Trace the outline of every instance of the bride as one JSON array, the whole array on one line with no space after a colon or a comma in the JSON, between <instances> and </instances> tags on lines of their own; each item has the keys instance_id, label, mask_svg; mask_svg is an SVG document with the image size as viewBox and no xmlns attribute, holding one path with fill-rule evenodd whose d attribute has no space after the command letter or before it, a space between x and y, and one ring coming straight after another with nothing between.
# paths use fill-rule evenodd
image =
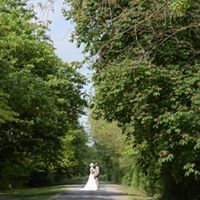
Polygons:
<instances>
[{"instance_id":1,"label":"bride","mask_svg":"<svg viewBox=\"0 0 200 200\"><path fill-rule=\"evenodd\" d=\"M94 176L95 172L94 164L92 163L90 163L90 172L88 180L85 186L80 190L85 190L96 191L97 190L97 186L96 181Z\"/></svg>"}]
</instances>

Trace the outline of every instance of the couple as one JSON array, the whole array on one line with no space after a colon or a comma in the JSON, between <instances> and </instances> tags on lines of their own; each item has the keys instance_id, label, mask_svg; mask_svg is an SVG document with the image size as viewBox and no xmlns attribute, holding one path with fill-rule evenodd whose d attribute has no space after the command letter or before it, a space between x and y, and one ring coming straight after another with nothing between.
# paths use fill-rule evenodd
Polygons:
<instances>
[{"instance_id":1,"label":"couple","mask_svg":"<svg viewBox=\"0 0 200 200\"><path fill-rule=\"evenodd\" d=\"M90 163L90 172L88 180L86 184L83 189L80 190L83 190L94 191L98 190L99 184L99 182L98 177L100 172L99 169L98 163L92 164L94 163Z\"/></svg>"}]
</instances>

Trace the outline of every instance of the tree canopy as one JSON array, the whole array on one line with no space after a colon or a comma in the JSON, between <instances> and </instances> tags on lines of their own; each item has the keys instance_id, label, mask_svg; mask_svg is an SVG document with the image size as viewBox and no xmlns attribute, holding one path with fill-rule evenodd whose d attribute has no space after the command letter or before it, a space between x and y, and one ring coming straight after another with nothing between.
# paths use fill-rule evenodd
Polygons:
<instances>
[{"instance_id":1,"label":"tree canopy","mask_svg":"<svg viewBox=\"0 0 200 200\"><path fill-rule=\"evenodd\" d=\"M124 0L107 0L103 1L95 0L65 0L71 5L71 9L65 12L66 18L74 21L76 25L73 37L79 45L84 44L86 52L90 53L89 59L93 61L91 66L94 71L93 82L95 89L95 93L92 105L94 109L93 116L97 118L102 118L108 121L117 121L119 125L128 136L133 136L132 142L132 157L135 168L141 179L145 179L145 189L152 194L159 193L166 199L196 199L199 195L198 188L200 183L199 152L200 112L199 108L200 100L200 61L199 52L200 48L199 1L180 0L168 1L158 1L140 0L136 1Z\"/></svg>"},{"instance_id":2,"label":"tree canopy","mask_svg":"<svg viewBox=\"0 0 200 200\"><path fill-rule=\"evenodd\" d=\"M46 182L50 182L55 180L58 174L64 174L70 177L69 168L72 172L72 166L80 167L84 158L79 155L82 148L86 154L87 148L87 137L83 128L78 122L80 115L84 113L84 109L87 103L82 89L85 83L85 77L79 73L76 63L65 63L55 54L55 50L52 42L47 34L47 27L37 19L36 15L30 6L23 0L2 0L0 3L0 100L0 153L1 187L8 187L9 184L15 187L21 184L25 184L40 185ZM76 149L78 145L79 149Z\"/></svg>"}]
</instances>

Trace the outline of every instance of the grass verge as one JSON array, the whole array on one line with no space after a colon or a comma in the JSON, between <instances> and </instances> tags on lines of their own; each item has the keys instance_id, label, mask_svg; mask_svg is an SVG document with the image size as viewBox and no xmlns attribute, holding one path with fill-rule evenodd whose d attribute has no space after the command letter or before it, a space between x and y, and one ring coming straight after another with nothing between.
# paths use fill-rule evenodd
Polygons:
<instances>
[{"instance_id":1,"label":"grass verge","mask_svg":"<svg viewBox=\"0 0 200 200\"><path fill-rule=\"evenodd\" d=\"M59 186L44 187L38 188L20 189L7 190L7 191L0 192L0 200L2 196L3 197L6 199L10 199L31 200L35 199L39 200L43 200L48 199L48 197L64 192L66 189L66 185L61 185Z\"/></svg>"},{"instance_id":2,"label":"grass verge","mask_svg":"<svg viewBox=\"0 0 200 200\"><path fill-rule=\"evenodd\" d=\"M122 189L124 193L125 193L133 200L156 200L156 198L154 197L150 197L145 194L145 192L141 191L140 190L133 187L127 186L122 185Z\"/></svg>"}]
</instances>

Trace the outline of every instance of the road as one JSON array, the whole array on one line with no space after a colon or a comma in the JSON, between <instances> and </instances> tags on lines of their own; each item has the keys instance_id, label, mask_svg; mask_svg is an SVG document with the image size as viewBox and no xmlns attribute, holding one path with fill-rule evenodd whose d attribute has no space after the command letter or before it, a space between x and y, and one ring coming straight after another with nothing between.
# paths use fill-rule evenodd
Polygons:
<instances>
[{"instance_id":1,"label":"road","mask_svg":"<svg viewBox=\"0 0 200 200\"><path fill-rule=\"evenodd\" d=\"M53 196L50 200L91 200L131 200L131 197L130 197L124 193L122 191L118 185L101 183L98 191L84 191L79 189L83 188L83 185L71 185L67 188L66 192L62 193L63 194Z\"/></svg>"}]
</instances>

